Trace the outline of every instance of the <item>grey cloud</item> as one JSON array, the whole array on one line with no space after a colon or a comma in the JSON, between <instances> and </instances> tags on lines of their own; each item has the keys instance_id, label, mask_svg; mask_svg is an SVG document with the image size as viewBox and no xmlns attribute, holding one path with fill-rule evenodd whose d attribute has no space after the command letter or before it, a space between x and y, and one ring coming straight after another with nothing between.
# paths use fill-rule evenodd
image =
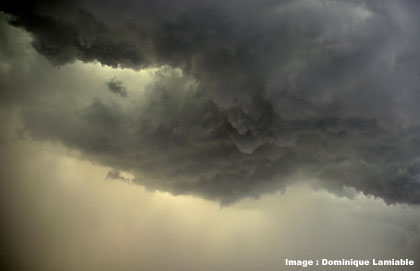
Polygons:
<instances>
[{"instance_id":1,"label":"grey cloud","mask_svg":"<svg viewBox=\"0 0 420 271\"><path fill-rule=\"evenodd\" d=\"M24 125L35 138L59 141L81 150L91 159L116 168L133 171L139 176L136 181L148 187L179 193L191 193L226 203L245 197L259 195L287 187L288 183L302 176L318 179L323 186L333 191L348 187L382 198L387 202L418 204L420 197L420 178L418 168L420 139L418 115L419 57L417 48L420 40L412 26L417 20L420 6L412 1L385 1L373 4L368 1L303 1L245 1L239 5L236 1L170 1L74 2L32 3L25 9L7 5L4 10L15 16L11 24L24 28L32 34L34 48L54 64L63 65L78 59L86 62L95 61L115 67L134 68L166 66L183 69L184 77L163 76L154 84L150 85L143 99L144 105L127 113L120 105L96 99L83 108L52 114L45 108L28 107L23 110ZM125 89L118 81L109 81L109 90L124 97ZM195 80L198 85L193 88L188 85L187 80ZM72 119L64 124L62 119Z\"/></svg>"},{"instance_id":2,"label":"grey cloud","mask_svg":"<svg viewBox=\"0 0 420 271\"><path fill-rule=\"evenodd\" d=\"M110 81L106 82L106 84L108 88L108 90L114 93L119 95L124 98L128 97L127 90L126 92L126 87L123 86L123 82L114 78L113 77Z\"/></svg>"},{"instance_id":3,"label":"grey cloud","mask_svg":"<svg viewBox=\"0 0 420 271\"><path fill-rule=\"evenodd\" d=\"M131 179L121 176L120 172L118 170L114 169L110 171L107 174L106 178L109 179L115 180L119 180L127 182L131 182Z\"/></svg>"}]
</instances>

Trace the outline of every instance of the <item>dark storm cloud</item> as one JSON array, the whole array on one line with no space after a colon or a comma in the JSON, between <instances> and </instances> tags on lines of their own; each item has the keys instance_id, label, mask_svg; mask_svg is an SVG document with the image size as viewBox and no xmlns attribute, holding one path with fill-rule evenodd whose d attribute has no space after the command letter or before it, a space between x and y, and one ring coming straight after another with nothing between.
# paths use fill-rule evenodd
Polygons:
<instances>
[{"instance_id":1,"label":"dark storm cloud","mask_svg":"<svg viewBox=\"0 0 420 271\"><path fill-rule=\"evenodd\" d=\"M387 202L420 203L420 169L419 75L420 68L418 48L420 41L414 27L418 22L420 7L415 1L383 1L379 3L363 1L185 1L123 1L43 2L31 3L26 8L10 5L3 9L14 16L11 23L32 33L34 48L56 65L62 65L78 59L87 62L96 60L105 65L134 68L168 66L181 68L186 76L182 78L165 77L149 87L144 99L146 105L128 113L117 104L94 100L69 121L69 112L49 112L43 108L30 107L24 110L25 125L34 137L59 141L82 150L92 159L113 167L132 171L140 176L134 180L149 187L179 193L191 193L228 203L247 196L254 196L284 188L295 178L317 178L324 187L333 191L349 186L365 193L383 198ZM122 96L123 86L115 82L108 87ZM190 87L187 80L196 80L197 88Z\"/></svg>"},{"instance_id":2,"label":"dark storm cloud","mask_svg":"<svg viewBox=\"0 0 420 271\"><path fill-rule=\"evenodd\" d=\"M127 90L126 92L126 87L123 86L123 82L114 78L113 78L107 82L106 83L108 90L114 93L119 95L124 98L128 97Z\"/></svg>"}]
</instances>

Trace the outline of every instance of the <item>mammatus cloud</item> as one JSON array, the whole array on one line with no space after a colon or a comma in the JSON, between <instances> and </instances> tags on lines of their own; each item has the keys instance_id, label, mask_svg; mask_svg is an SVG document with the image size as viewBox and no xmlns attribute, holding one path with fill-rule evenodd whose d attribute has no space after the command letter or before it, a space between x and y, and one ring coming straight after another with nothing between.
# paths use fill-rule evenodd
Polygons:
<instances>
[{"instance_id":1,"label":"mammatus cloud","mask_svg":"<svg viewBox=\"0 0 420 271\"><path fill-rule=\"evenodd\" d=\"M162 67L154 75L155 83L149 84L137 107L126 108L117 102L107 102L99 98L90 100L86 106L70 108L23 106L24 126L35 138L55 140L83 151L91 159L122 170L131 170L137 177L135 181L149 187L182 194L190 193L227 203L249 196L256 196L283 188L296 179L313 178L329 190L336 191L348 186L391 203L420 204L420 180L419 63L418 47L420 40L414 27L418 22L420 7L415 1L385 1L373 4L369 1L240 1L144 1L92 1L79 2L53 1L5 6L3 10L12 15L9 23L27 30L33 37L33 47L55 65L63 65L79 60L86 62L97 61L105 65L138 69ZM120 81L109 81L108 90L133 99Z\"/></svg>"}]
</instances>

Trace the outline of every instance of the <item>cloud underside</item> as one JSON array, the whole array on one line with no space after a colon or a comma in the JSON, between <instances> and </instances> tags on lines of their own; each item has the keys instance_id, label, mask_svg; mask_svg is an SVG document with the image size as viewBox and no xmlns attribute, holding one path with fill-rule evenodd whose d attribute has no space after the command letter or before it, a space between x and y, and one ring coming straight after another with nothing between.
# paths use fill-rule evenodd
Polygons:
<instances>
[{"instance_id":1,"label":"cloud underside","mask_svg":"<svg viewBox=\"0 0 420 271\"><path fill-rule=\"evenodd\" d=\"M87 100L86 105L77 107L67 100L65 106L30 106L30 101L20 102L24 126L35 138L60 142L80 150L90 159L114 168L134 172L134 181L147 187L179 194L193 194L225 203L276 191L299 179L312 179L329 190L338 192L344 187L352 187L367 194L382 198L389 203L420 204L420 111L418 35L414 26L418 24L420 8L414 1L384 1L378 4L367 1L240 1L139 1L113 1L101 2L93 1L49 1L5 6L4 11L11 15L9 22L31 33L33 48L55 65L64 65L78 60L137 70L160 67L153 84L149 84L137 106L126 108L118 103L98 98ZM127 100L135 99L122 81L112 79L103 87ZM13 94L1 92L2 98L17 101L9 97ZM121 178L117 170L108 176Z\"/></svg>"}]
</instances>

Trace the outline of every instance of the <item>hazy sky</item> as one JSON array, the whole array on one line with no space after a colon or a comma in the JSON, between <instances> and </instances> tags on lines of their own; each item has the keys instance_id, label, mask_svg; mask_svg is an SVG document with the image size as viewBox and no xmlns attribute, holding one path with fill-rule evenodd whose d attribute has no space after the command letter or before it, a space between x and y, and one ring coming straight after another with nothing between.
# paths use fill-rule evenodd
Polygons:
<instances>
[{"instance_id":1,"label":"hazy sky","mask_svg":"<svg viewBox=\"0 0 420 271\"><path fill-rule=\"evenodd\" d=\"M420 4L410 1L264 1L64 1L20 1L0 6L0 140L2 215L0 256L3 266L13 269L46 269L227 270L283 270L285 258L302 259L335 259L410 258L418 261L414 269L395 267L389 270L417 270L420 263L420 92L420 41L415 25L419 24Z\"/></svg>"}]
</instances>

